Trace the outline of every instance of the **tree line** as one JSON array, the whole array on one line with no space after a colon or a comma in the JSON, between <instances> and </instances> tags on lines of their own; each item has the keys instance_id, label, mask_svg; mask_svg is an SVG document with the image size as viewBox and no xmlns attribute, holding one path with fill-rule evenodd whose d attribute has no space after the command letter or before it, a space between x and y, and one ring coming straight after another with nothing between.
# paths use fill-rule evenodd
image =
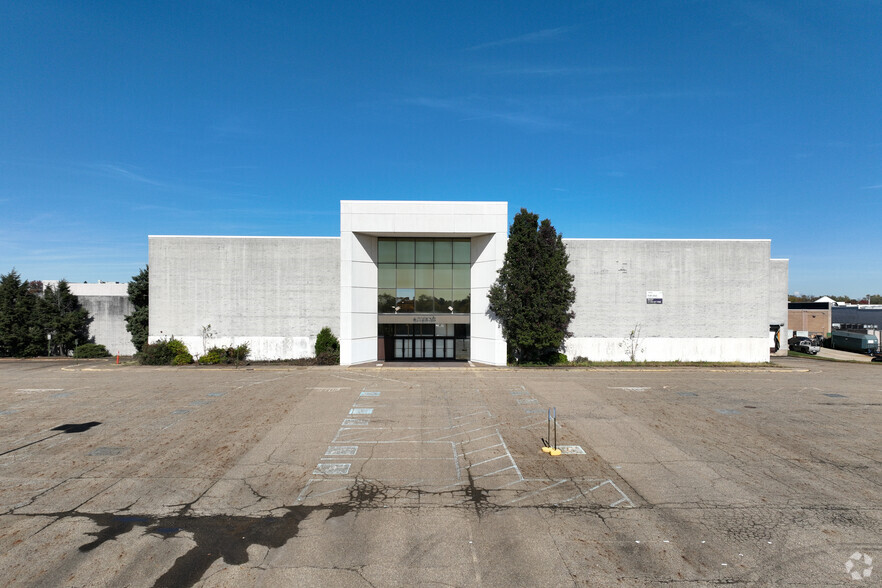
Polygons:
<instances>
[{"instance_id":1,"label":"tree line","mask_svg":"<svg viewBox=\"0 0 882 588\"><path fill-rule=\"evenodd\" d=\"M0 277L0 357L32 357L40 355L70 355L77 345L90 342L89 325L93 320L70 290L67 282L63 280L55 286L44 286L42 282L24 280L14 269Z\"/></svg>"},{"instance_id":2,"label":"tree line","mask_svg":"<svg viewBox=\"0 0 882 588\"><path fill-rule=\"evenodd\" d=\"M882 294L871 294L857 299L846 295L825 295L835 301L852 304L882 304ZM802 303L809 302L813 302L823 296L790 294L788 297L788 302Z\"/></svg>"}]
</instances>

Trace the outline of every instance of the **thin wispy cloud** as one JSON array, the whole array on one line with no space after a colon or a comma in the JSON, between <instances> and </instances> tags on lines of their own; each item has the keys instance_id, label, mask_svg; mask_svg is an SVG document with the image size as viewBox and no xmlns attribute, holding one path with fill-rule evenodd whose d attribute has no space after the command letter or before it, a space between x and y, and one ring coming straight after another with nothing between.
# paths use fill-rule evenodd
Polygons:
<instances>
[{"instance_id":1,"label":"thin wispy cloud","mask_svg":"<svg viewBox=\"0 0 882 588\"><path fill-rule=\"evenodd\" d=\"M563 77L568 76L581 76L600 75L625 72L627 68L613 67L553 66L517 66L490 64L476 66L472 68L488 75L505 76Z\"/></svg>"},{"instance_id":2,"label":"thin wispy cloud","mask_svg":"<svg viewBox=\"0 0 882 588\"><path fill-rule=\"evenodd\" d=\"M466 48L467 51L472 51L489 48L496 47L543 42L555 40L564 36L571 31L577 28L576 26L565 26L551 29L545 29L521 35L479 44Z\"/></svg>"},{"instance_id":3,"label":"thin wispy cloud","mask_svg":"<svg viewBox=\"0 0 882 588\"><path fill-rule=\"evenodd\" d=\"M104 163L89 165L94 170L108 177L119 179L129 180L133 182L140 183L165 188L172 187L167 183L152 179L135 172L128 168L120 165Z\"/></svg>"},{"instance_id":4,"label":"thin wispy cloud","mask_svg":"<svg viewBox=\"0 0 882 588\"><path fill-rule=\"evenodd\" d=\"M461 121L468 121L483 120L496 121L523 129L537 131L566 129L568 125L561 121L552 119L538 114L527 112L521 112L495 107L476 104L476 99L443 99L427 97L418 97L404 100L404 103L431 109L445 111L459 116Z\"/></svg>"},{"instance_id":5,"label":"thin wispy cloud","mask_svg":"<svg viewBox=\"0 0 882 588\"><path fill-rule=\"evenodd\" d=\"M871 190L882 189L882 184L876 184L878 185L874 185L861 187L861 189L866 190Z\"/></svg>"}]
</instances>

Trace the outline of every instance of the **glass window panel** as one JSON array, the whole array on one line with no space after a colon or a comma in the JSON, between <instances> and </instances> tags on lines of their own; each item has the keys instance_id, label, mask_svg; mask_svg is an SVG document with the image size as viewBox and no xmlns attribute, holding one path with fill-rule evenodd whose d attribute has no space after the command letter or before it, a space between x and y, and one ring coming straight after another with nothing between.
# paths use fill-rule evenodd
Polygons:
<instances>
[{"instance_id":1,"label":"glass window panel","mask_svg":"<svg viewBox=\"0 0 882 588\"><path fill-rule=\"evenodd\" d=\"M452 292L452 305L455 313L470 313L470 290L462 289L454 289Z\"/></svg>"},{"instance_id":2,"label":"glass window panel","mask_svg":"<svg viewBox=\"0 0 882 588\"><path fill-rule=\"evenodd\" d=\"M403 357L403 340L401 339L396 339L395 342L395 358L399 358L399 359Z\"/></svg>"},{"instance_id":3,"label":"glass window panel","mask_svg":"<svg viewBox=\"0 0 882 588\"><path fill-rule=\"evenodd\" d=\"M430 264L419 264L415 266L415 288L433 288L433 282L434 266Z\"/></svg>"},{"instance_id":4,"label":"glass window panel","mask_svg":"<svg viewBox=\"0 0 882 588\"><path fill-rule=\"evenodd\" d=\"M435 354L436 358L444 358L444 339L435 339Z\"/></svg>"},{"instance_id":5,"label":"glass window panel","mask_svg":"<svg viewBox=\"0 0 882 588\"><path fill-rule=\"evenodd\" d=\"M380 239L378 242L378 263L396 263L396 242L393 240L386 240Z\"/></svg>"},{"instance_id":6,"label":"glass window panel","mask_svg":"<svg viewBox=\"0 0 882 588\"><path fill-rule=\"evenodd\" d=\"M399 336L405 336L410 334L409 325L405 324L395 324L395 334Z\"/></svg>"},{"instance_id":7,"label":"glass window panel","mask_svg":"<svg viewBox=\"0 0 882 588\"><path fill-rule=\"evenodd\" d=\"M434 296L435 300L434 307L434 312L441 313L449 313L452 311L448 308L452 305L452 290L448 289L434 289Z\"/></svg>"},{"instance_id":8,"label":"glass window panel","mask_svg":"<svg viewBox=\"0 0 882 588\"><path fill-rule=\"evenodd\" d=\"M454 355L454 339L445 339L445 358L452 359Z\"/></svg>"},{"instance_id":9,"label":"glass window panel","mask_svg":"<svg viewBox=\"0 0 882 588\"><path fill-rule=\"evenodd\" d=\"M452 286L455 288L470 288L470 266L467 264L453 264L453 279Z\"/></svg>"},{"instance_id":10,"label":"glass window panel","mask_svg":"<svg viewBox=\"0 0 882 588\"><path fill-rule=\"evenodd\" d=\"M414 313L414 289L410 288L398 288L396 302L399 307L398 313Z\"/></svg>"},{"instance_id":11,"label":"glass window panel","mask_svg":"<svg viewBox=\"0 0 882 588\"><path fill-rule=\"evenodd\" d=\"M383 313L393 313L396 302L396 291L393 287L392 289L378 289L378 312Z\"/></svg>"},{"instance_id":12,"label":"glass window panel","mask_svg":"<svg viewBox=\"0 0 882 588\"><path fill-rule=\"evenodd\" d=\"M396 279L396 288L414 288L414 266L411 264L402 264L397 264Z\"/></svg>"},{"instance_id":13,"label":"glass window panel","mask_svg":"<svg viewBox=\"0 0 882 588\"><path fill-rule=\"evenodd\" d=\"M408 359L413 357L413 339L403 339L404 347L404 358L408 358Z\"/></svg>"},{"instance_id":14,"label":"glass window panel","mask_svg":"<svg viewBox=\"0 0 882 588\"><path fill-rule=\"evenodd\" d=\"M469 324L455 324L455 337L462 339L464 338L468 338L469 334Z\"/></svg>"},{"instance_id":15,"label":"glass window panel","mask_svg":"<svg viewBox=\"0 0 882 588\"><path fill-rule=\"evenodd\" d=\"M423 340L416 340L414 347L414 358L423 358Z\"/></svg>"},{"instance_id":16,"label":"glass window panel","mask_svg":"<svg viewBox=\"0 0 882 588\"><path fill-rule=\"evenodd\" d=\"M453 286L452 277L452 264L435 264L434 275L434 288L450 288Z\"/></svg>"},{"instance_id":17,"label":"glass window panel","mask_svg":"<svg viewBox=\"0 0 882 588\"><path fill-rule=\"evenodd\" d=\"M415 246L415 259L416 263L433 263L434 259L434 245L433 241L416 241Z\"/></svg>"},{"instance_id":18,"label":"glass window panel","mask_svg":"<svg viewBox=\"0 0 882 588\"><path fill-rule=\"evenodd\" d=\"M463 241L453 241L453 263L471 263L470 248L470 240L465 240Z\"/></svg>"},{"instance_id":19,"label":"glass window panel","mask_svg":"<svg viewBox=\"0 0 882 588\"><path fill-rule=\"evenodd\" d=\"M396 266L393 264L379 264L378 269L378 288L396 288Z\"/></svg>"},{"instance_id":20,"label":"glass window panel","mask_svg":"<svg viewBox=\"0 0 882 588\"><path fill-rule=\"evenodd\" d=\"M432 358L434 357L433 348L433 341L432 339L428 339L426 340L425 341L425 357L428 358Z\"/></svg>"},{"instance_id":21,"label":"glass window panel","mask_svg":"<svg viewBox=\"0 0 882 588\"><path fill-rule=\"evenodd\" d=\"M435 263L452 263L452 241L448 240L437 240L434 242L435 254Z\"/></svg>"},{"instance_id":22,"label":"glass window panel","mask_svg":"<svg viewBox=\"0 0 882 588\"><path fill-rule=\"evenodd\" d=\"M444 324L438 324L434 326L434 332L435 336L443 337L448 335L448 325Z\"/></svg>"},{"instance_id":23,"label":"glass window panel","mask_svg":"<svg viewBox=\"0 0 882 588\"><path fill-rule=\"evenodd\" d=\"M430 289L415 289L415 312L422 312L429 313L433 312L433 291Z\"/></svg>"},{"instance_id":24,"label":"glass window panel","mask_svg":"<svg viewBox=\"0 0 882 588\"><path fill-rule=\"evenodd\" d=\"M414 263L414 241L410 240L397 240L397 263Z\"/></svg>"}]
</instances>

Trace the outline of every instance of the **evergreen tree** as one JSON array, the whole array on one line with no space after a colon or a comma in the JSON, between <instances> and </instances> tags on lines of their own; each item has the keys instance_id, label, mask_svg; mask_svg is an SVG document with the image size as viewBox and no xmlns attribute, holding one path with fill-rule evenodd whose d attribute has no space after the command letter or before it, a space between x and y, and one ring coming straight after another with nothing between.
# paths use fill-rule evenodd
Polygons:
<instances>
[{"instance_id":1,"label":"evergreen tree","mask_svg":"<svg viewBox=\"0 0 882 588\"><path fill-rule=\"evenodd\" d=\"M554 362L567 337L572 335L568 330L569 324L576 314L570 310L575 300L574 276L568 272L568 254L560 236L547 218L538 223L538 215L523 209L514 217L509 233L508 247L497 280L489 290L489 307L501 327L511 353L517 361Z\"/></svg>"},{"instance_id":2,"label":"evergreen tree","mask_svg":"<svg viewBox=\"0 0 882 588\"><path fill-rule=\"evenodd\" d=\"M31 285L21 279L20 275L13 269L7 274L0 277L0 357L14 357L35 356L46 351L45 332L41 324L38 309L39 298L29 290Z\"/></svg>"},{"instance_id":3,"label":"evergreen tree","mask_svg":"<svg viewBox=\"0 0 882 588\"><path fill-rule=\"evenodd\" d=\"M93 321L87 310L83 308L76 297L70 292L69 285L65 280L61 280L55 289L50 286L45 289L42 300L37 309L40 325L50 334L49 345L51 354L65 356L74 350L77 345L89 342L89 330L88 325Z\"/></svg>"},{"instance_id":4,"label":"evergreen tree","mask_svg":"<svg viewBox=\"0 0 882 588\"><path fill-rule=\"evenodd\" d=\"M132 281L128 285L128 293L129 299L135 309L132 314L125 317L127 331L131 333L131 339L133 344L139 352L147 342L149 330L149 266L145 266L137 275L132 277Z\"/></svg>"}]
</instances>

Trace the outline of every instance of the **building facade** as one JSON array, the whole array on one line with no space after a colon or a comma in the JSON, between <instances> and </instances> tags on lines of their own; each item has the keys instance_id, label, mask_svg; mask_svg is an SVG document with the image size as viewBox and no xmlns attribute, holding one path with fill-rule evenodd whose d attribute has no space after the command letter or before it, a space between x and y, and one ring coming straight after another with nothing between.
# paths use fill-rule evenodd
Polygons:
<instances>
[{"instance_id":1,"label":"building facade","mask_svg":"<svg viewBox=\"0 0 882 588\"><path fill-rule=\"evenodd\" d=\"M173 337L182 340L196 356L214 345L250 344L253 359L310 357L318 330L327 325L340 339L342 365L404 360L465 360L492 365L506 365L506 344L488 306L487 296L505 257L509 211L506 202L342 201L339 238L149 236L150 341ZM652 240L564 239L577 292L575 315L565 353L600 361L627 360L632 331L638 332L637 360L725 361L768 362L771 328L787 325L787 260L771 260L769 240Z\"/></svg>"}]
</instances>

